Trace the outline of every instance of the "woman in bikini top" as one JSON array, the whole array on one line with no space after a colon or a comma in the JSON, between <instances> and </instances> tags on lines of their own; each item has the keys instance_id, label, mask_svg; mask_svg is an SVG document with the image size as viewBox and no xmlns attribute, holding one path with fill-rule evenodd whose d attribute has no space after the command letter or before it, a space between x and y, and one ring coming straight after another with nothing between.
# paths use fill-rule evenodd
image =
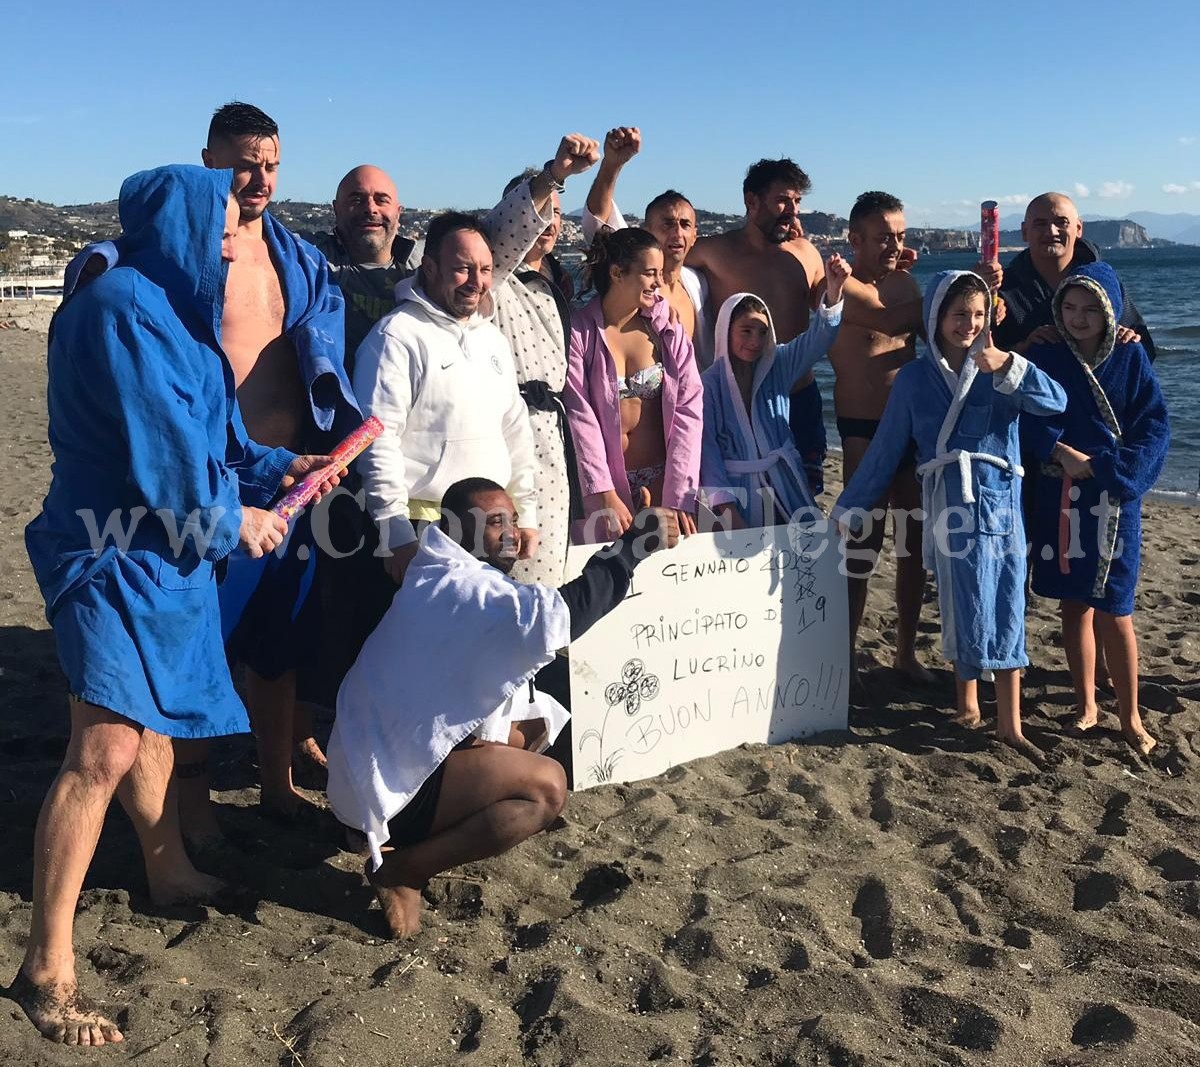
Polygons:
<instances>
[{"instance_id":1,"label":"woman in bikini top","mask_svg":"<svg viewBox=\"0 0 1200 1067\"><path fill-rule=\"evenodd\" d=\"M662 504L668 445L663 409L664 380L668 371L663 358L663 341L651 320L662 281L663 254L655 238L645 230L633 229L598 233L588 257L602 317L602 347L608 356L610 389L608 404L611 419L611 397L615 394L619 409L620 445L629 493L635 508L644 502L654 505ZM590 503L588 511L604 509L616 516L607 533L616 534L627 528L632 518L625 496L614 489L599 495L606 499ZM681 529L694 530L692 515L680 515ZM599 410L598 398L583 397L594 412Z\"/></svg>"}]
</instances>

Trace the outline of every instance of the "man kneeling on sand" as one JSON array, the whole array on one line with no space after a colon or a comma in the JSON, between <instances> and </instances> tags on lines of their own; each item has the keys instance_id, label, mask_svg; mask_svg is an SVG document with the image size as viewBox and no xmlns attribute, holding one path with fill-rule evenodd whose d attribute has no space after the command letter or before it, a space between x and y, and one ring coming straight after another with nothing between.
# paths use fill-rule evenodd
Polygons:
<instances>
[{"instance_id":1,"label":"man kneeling on sand","mask_svg":"<svg viewBox=\"0 0 1200 1067\"><path fill-rule=\"evenodd\" d=\"M676 545L679 533L674 511L646 507L620 539L588 560L580 577L559 588L518 583L506 576L519 556L519 515L504 488L484 478L467 478L452 485L443 497L441 523L428 527L388 611L365 645L339 691L336 720L328 750L330 804L341 822L366 834L371 855L367 870L393 934L405 938L420 930L421 890L431 877L461 864L502 854L552 823L565 805L567 782L562 766L540 753L553 741L570 715L556 700L534 689L532 679L555 655L623 600L636 564L654 551Z\"/></svg>"}]
</instances>

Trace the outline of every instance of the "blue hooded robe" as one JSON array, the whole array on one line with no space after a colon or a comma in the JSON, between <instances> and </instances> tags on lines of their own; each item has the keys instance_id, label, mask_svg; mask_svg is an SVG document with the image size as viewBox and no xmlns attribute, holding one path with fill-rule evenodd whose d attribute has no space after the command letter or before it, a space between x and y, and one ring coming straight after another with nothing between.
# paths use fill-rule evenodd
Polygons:
<instances>
[{"instance_id":1,"label":"blue hooded robe","mask_svg":"<svg viewBox=\"0 0 1200 1067\"><path fill-rule=\"evenodd\" d=\"M762 526L769 522L786 523L798 510L806 507L815 518L818 512L802 459L789 426L791 385L827 354L839 330L843 303L828 308L823 302L806 331L785 344L777 346L772 317L767 311L769 330L766 344L755 365L749 414L734 376L729 347L730 321L736 304L751 294L741 293L729 297L720 308L716 326L714 363L701 375L704 389L704 424L700 481L708 507L733 503L748 526ZM764 515L764 493L770 491L781 514Z\"/></svg>"},{"instance_id":2,"label":"blue hooded robe","mask_svg":"<svg viewBox=\"0 0 1200 1067\"><path fill-rule=\"evenodd\" d=\"M266 507L295 455L286 449L265 449L247 439L235 409L233 375L219 343L226 272L220 249L233 171L174 165L133 175L122 186L119 209L124 233L120 264L77 293L58 315L48 354L49 437L55 459L42 513L26 528L26 543L72 694L170 736L203 738L247 730L247 715L232 685L222 645L214 565L237 548L242 505Z\"/></svg>"},{"instance_id":3,"label":"blue hooded robe","mask_svg":"<svg viewBox=\"0 0 1200 1067\"><path fill-rule=\"evenodd\" d=\"M1123 313L1121 284L1111 266L1100 262L1081 267L1062 281L1053 298L1053 317L1064 342L1030 347L1027 357L1065 389L1068 399L1066 411L1035 417L1022 426L1022 440L1042 464L1035 497L1031 525L1033 545L1033 589L1039 596L1080 601L1115 615L1132 614L1140 561L1141 498L1155 484L1166 459L1170 438L1166 404L1142 343L1116 344L1116 327ZM1060 310L1066 288L1081 286L1098 298L1105 313L1106 329L1095 357L1085 357L1065 329ZM1092 478L1066 482L1061 466L1049 458L1059 440L1091 457Z\"/></svg>"},{"instance_id":4,"label":"blue hooded robe","mask_svg":"<svg viewBox=\"0 0 1200 1067\"><path fill-rule=\"evenodd\" d=\"M972 358L985 346L988 330L981 331L956 375L938 349L937 316L953 281L968 272L946 271L935 275L925 291L924 313L928 342L922 356L899 370L876 436L833 510L833 517L860 529L863 513L881 499L905 456L910 440L915 442L925 518L923 553L926 568L935 572L942 623L943 656L954 663L959 678L976 681L987 670L1018 668L1027 664L1024 636L1026 544L1019 511L1020 480L1018 415L1061 412L1067 401L1062 388L1015 352L1005 373L982 374Z\"/></svg>"}]
</instances>

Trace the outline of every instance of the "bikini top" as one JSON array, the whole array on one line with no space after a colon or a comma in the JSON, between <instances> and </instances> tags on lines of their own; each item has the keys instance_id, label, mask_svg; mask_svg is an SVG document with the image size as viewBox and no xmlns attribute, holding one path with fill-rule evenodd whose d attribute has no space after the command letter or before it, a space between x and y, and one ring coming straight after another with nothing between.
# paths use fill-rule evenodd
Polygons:
<instances>
[{"instance_id":1,"label":"bikini top","mask_svg":"<svg viewBox=\"0 0 1200 1067\"><path fill-rule=\"evenodd\" d=\"M617 380L619 400L631 399L648 400L653 399L661 393L664 370L662 363L656 362L650 366L643 368L624 378L618 376Z\"/></svg>"}]
</instances>

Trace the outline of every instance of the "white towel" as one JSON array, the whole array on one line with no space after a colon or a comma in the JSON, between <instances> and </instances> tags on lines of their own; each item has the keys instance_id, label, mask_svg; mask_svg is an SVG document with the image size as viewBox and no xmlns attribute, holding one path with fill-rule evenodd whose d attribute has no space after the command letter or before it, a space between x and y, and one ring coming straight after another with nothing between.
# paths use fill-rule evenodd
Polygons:
<instances>
[{"instance_id":1,"label":"white towel","mask_svg":"<svg viewBox=\"0 0 1200 1067\"><path fill-rule=\"evenodd\" d=\"M335 723L328 748L330 805L341 822L366 833L376 867L382 862L381 847L389 839L388 821L401 810L456 745L475 732L488 739L508 738L507 722L546 717L553 740L569 715L553 698L537 692L531 703L528 682L570 639L570 612L558 591L547 586L519 584L473 557L434 526L429 526L387 613L367 641L339 690Z\"/></svg>"}]
</instances>

